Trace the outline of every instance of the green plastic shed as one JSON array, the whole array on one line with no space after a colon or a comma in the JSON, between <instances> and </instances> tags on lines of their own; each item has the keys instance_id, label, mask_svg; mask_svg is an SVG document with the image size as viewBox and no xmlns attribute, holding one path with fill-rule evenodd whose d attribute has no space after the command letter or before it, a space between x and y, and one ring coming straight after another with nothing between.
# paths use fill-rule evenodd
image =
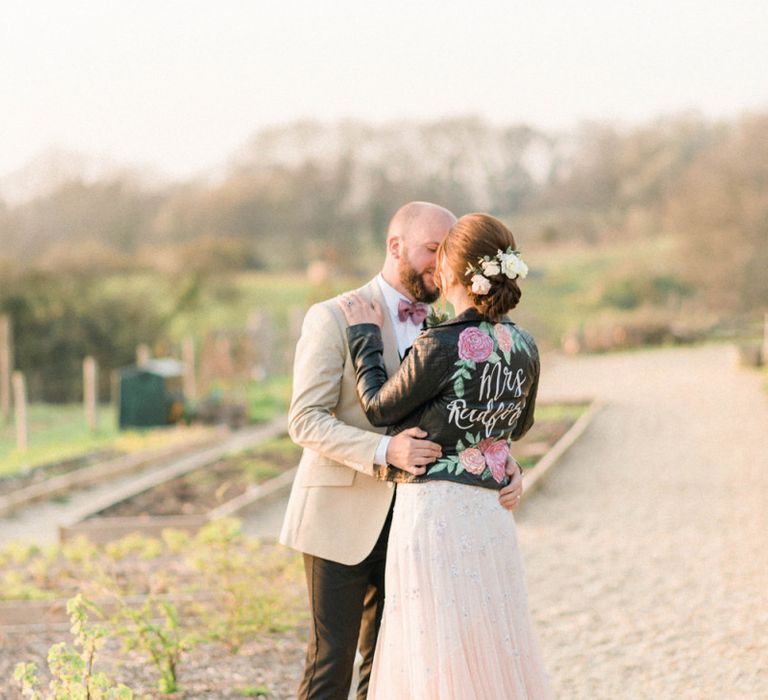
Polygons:
<instances>
[{"instance_id":1,"label":"green plastic shed","mask_svg":"<svg viewBox=\"0 0 768 700\"><path fill-rule=\"evenodd\" d=\"M182 387L184 363L172 358L155 358L144 364L125 367L119 371L119 425L120 429L136 427L152 427L168 425L177 422L183 413L184 399Z\"/></svg>"}]
</instances>

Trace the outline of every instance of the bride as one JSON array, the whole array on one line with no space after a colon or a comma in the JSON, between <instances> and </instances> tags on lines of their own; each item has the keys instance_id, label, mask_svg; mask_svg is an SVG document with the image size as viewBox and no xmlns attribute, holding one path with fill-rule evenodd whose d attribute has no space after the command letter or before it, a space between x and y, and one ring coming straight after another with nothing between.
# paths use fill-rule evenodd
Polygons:
<instances>
[{"instance_id":1,"label":"bride","mask_svg":"<svg viewBox=\"0 0 768 700\"><path fill-rule=\"evenodd\" d=\"M528 608L525 582L513 517L498 504L497 492L508 482L504 467L512 443L532 427L539 372L539 355L533 338L506 317L522 297L518 282L528 274L508 227L489 215L473 214L460 218L438 248L436 281L445 299L452 304L457 316L421 333L396 374L388 379L382 358L381 309L350 293L338 300L349 324L347 334L362 408L373 425L389 426L392 434L417 425L442 447L442 456L420 477L395 469L383 469L378 477L398 481L386 566L384 617L376 648L368 698L382 700L508 700L522 698L541 700L553 697L540 655Z\"/></svg>"}]
</instances>

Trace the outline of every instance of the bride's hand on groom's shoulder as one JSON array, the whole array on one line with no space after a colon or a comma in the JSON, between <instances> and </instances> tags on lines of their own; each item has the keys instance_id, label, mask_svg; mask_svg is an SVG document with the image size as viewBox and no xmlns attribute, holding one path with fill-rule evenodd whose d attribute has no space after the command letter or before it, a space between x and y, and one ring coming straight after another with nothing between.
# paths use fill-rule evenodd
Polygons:
<instances>
[{"instance_id":1,"label":"bride's hand on groom's shoulder","mask_svg":"<svg viewBox=\"0 0 768 700\"><path fill-rule=\"evenodd\" d=\"M383 313L381 308L376 300L369 302L364 299L357 293L352 292L341 295L337 301L349 325L353 325L363 323L369 323L381 326L383 319Z\"/></svg>"},{"instance_id":2,"label":"bride's hand on groom's shoulder","mask_svg":"<svg viewBox=\"0 0 768 700\"><path fill-rule=\"evenodd\" d=\"M501 506L510 511L515 510L519 504L523 493L523 486L522 469L515 459L509 456L506 463L506 474L511 477L510 483L499 491L499 501Z\"/></svg>"}]
</instances>

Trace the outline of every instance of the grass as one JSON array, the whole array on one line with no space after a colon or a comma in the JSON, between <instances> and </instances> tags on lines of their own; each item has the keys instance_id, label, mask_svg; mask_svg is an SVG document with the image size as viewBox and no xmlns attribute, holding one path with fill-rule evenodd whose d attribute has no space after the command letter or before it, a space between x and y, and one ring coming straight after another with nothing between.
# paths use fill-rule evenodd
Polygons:
<instances>
[{"instance_id":1,"label":"grass","mask_svg":"<svg viewBox=\"0 0 768 700\"><path fill-rule=\"evenodd\" d=\"M8 424L0 428L0 476L12 475L45 464L73 458L100 450L112 450L128 452L157 447L190 437L197 428L160 428L144 430L118 431L114 407L107 405L100 406L98 431L91 433L87 428L82 404L34 404L28 405L28 449L23 453L16 449L16 436L13 424ZM290 398L290 378L284 374L258 382L254 381L248 383L245 390L250 420L254 422L265 422L287 411Z\"/></svg>"},{"instance_id":2,"label":"grass","mask_svg":"<svg viewBox=\"0 0 768 700\"><path fill-rule=\"evenodd\" d=\"M534 333L542 347L559 346L562 335L578 324L618 310L609 306L603 297L606 285L617 280L642 278L670 272L675 249L673 241L667 237L656 237L638 241L603 244L599 247L570 243L533 246L524 250L524 255L531 268L531 273L523 284L524 295L519 307L512 314L513 319ZM244 272L232 277L227 290L217 289L215 282L204 289L197 307L177 318L171 328L171 335L177 339L188 333L200 335L213 328L241 329L247 324L250 313L256 310L267 311L275 321L275 332L279 340L286 341L291 307L306 308L313 303L364 283L378 271L372 267L366 275L341 275L320 286L311 284L304 275L292 273Z\"/></svg>"},{"instance_id":3,"label":"grass","mask_svg":"<svg viewBox=\"0 0 768 700\"><path fill-rule=\"evenodd\" d=\"M157 447L189 439L201 431L196 428L160 428L144 430L118 431L113 408L107 405L100 407L98 431L92 433L87 429L82 404L30 404L27 409L28 421L28 449L21 453L16 447L15 427L11 424L0 427L0 476L12 475L45 464L74 458L99 450L113 450L124 453Z\"/></svg>"},{"instance_id":4,"label":"grass","mask_svg":"<svg viewBox=\"0 0 768 700\"><path fill-rule=\"evenodd\" d=\"M606 285L624 280L644 281L658 275L671 275L673 259L678 253L671 237L658 236L628 242L604 243L597 247L582 243L541 243L523 246L523 254L532 271L523 284L524 297L512 317L534 333L542 346L558 345L563 334L574 326L606 312L616 312L605 297ZM304 274L297 272L248 271L204 278L191 306L175 315L167 331L169 340L176 342L186 335L192 335L200 339L211 330L241 330L247 326L250 315L257 311L267 312L274 319L276 342L285 346L293 308L305 309L313 303L362 284L376 274L379 260L375 260L366 272L354 274L342 273L321 284L312 283ZM152 292L152 297L164 312L170 312L173 300L178 294L179 280L149 273L132 273L112 276L100 282L105 293ZM281 356L275 360L287 370L289 352L278 352Z\"/></svg>"},{"instance_id":5,"label":"grass","mask_svg":"<svg viewBox=\"0 0 768 700\"><path fill-rule=\"evenodd\" d=\"M585 413L589 406L589 403L562 403L552 404L538 403L535 408L535 418L537 422L568 420L576 420Z\"/></svg>"},{"instance_id":6,"label":"grass","mask_svg":"<svg viewBox=\"0 0 768 700\"><path fill-rule=\"evenodd\" d=\"M259 382L253 381L248 383L246 387L246 399L250 420L254 422L264 422L269 420L281 413L287 412L290 400L291 384L291 378L286 375L278 375Z\"/></svg>"},{"instance_id":7,"label":"grass","mask_svg":"<svg viewBox=\"0 0 768 700\"><path fill-rule=\"evenodd\" d=\"M236 691L240 696L245 697L268 698L272 697L272 692L267 688L263 686L248 686L236 689Z\"/></svg>"},{"instance_id":8,"label":"grass","mask_svg":"<svg viewBox=\"0 0 768 700\"><path fill-rule=\"evenodd\" d=\"M71 458L92 451L112 447L118 436L114 418L114 412L111 407L100 407L98 431L90 433L86 425L83 407L79 404L67 405L30 404L27 409L28 427L28 450L23 453L16 449L16 436L14 427L11 423L0 428L0 476L10 474L48 462Z\"/></svg>"},{"instance_id":9,"label":"grass","mask_svg":"<svg viewBox=\"0 0 768 700\"><path fill-rule=\"evenodd\" d=\"M204 288L198 305L190 312L181 314L172 322L169 335L177 339L187 334L202 335L212 329L243 329L248 322L250 314L256 311L267 311L274 319L278 332L287 328L291 307L308 308L311 304L333 296L362 282L354 277L340 276L323 285L312 284L302 273L259 272L240 272L230 278L226 287L219 286L214 282Z\"/></svg>"},{"instance_id":10,"label":"grass","mask_svg":"<svg viewBox=\"0 0 768 700\"><path fill-rule=\"evenodd\" d=\"M623 279L633 279L647 275L655 275L669 271L674 250L673 240L659 237L643 241L623 242L596 248L581 244L565 244L534 247L524 253L532 272L523 283L523 296L518 309L512 312L512 318L533 333L542 347L558 346L563 335L574 327L608 314L613 315L619 312L605 303L603 293L608 282Z\"/></svg>"}]
</instances>

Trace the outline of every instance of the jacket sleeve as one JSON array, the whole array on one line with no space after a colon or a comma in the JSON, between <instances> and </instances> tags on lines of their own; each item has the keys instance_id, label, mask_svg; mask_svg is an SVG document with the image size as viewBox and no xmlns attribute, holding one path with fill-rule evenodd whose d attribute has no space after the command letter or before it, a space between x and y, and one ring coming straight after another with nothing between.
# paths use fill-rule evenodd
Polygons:
<instances>
[{"instance_id":1,"label":"jacket sleeve","mask_svg":"<svg viewBox=\"0 0 768 700\"><path fill-rule=\"evenodd\" d=\"M343 328L330 309L320 304L310 308L304 320L301 337L297 345L294 364L293 387L288 423L289 435L295 443L319 453L326 457L369 475L374 475L374 457L382 435L378 433L361 429L343 422L337 418L334 412L339 400L343 372L347 354Z\"/></svg>"},{"instance_id":2,"label":"jacket sleeve","mask_svg":"<svg viewBox=\"0 0 768 700\"><path fill-rule=\"evenodd\" d=\"M534 352L534 356L531 359L529 370L532 380L532 385L526 397L526 404L523 412L516 424L511 437L512 440L518 440L524 436L534 424L534 415L539 383L540 367L540 362L538 350L532 338L529 342Z\"/></svg>"},{"instance_id":3,"label":"jacket sleeve","mask_svg":"<svg viewBox=\"0 0 768 700\"><path fill-rule=\"evenodd\" d=\"M441 392L447 382L445 369L446 355L440 351L439 341L430 333L423 334L417 338L396 374L388 380L383 358L383 345L380 328L374 324L357 324L347 328L347 337L356 375L357 390L361 405L369 421L375 426L387 426L396 424Z\"/></svg>"}]
</instances>

